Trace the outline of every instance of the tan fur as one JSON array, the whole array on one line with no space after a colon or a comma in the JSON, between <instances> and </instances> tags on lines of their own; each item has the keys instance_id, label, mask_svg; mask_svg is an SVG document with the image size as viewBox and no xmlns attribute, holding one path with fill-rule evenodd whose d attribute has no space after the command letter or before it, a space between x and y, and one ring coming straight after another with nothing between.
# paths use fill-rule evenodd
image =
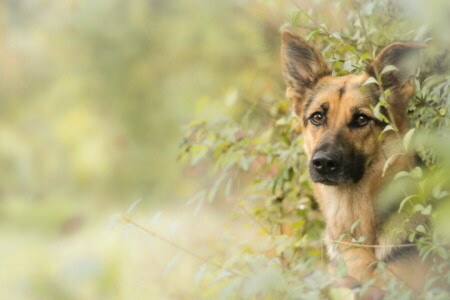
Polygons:
<instances>
[{"instance_id":1,"label":"tan fur","mask_svg":"<svg viewBox=\"0 0 450 300\"><path fill-rule=\"evenodd\" d=\"M328 117L326 126L314 126L302 124L302 133L304 137L304 149L310 160L318 144L325 139L335 137L338 131L356 149L366 155L367 161L364 175L359 182L336 185L328 185L312 182L314 193L325 218L326 226L325 238L332 269L335 261L341 256L345 259L349 275L359 280L377 279L377 284L382 285L381 279L375 274L373 262L385 259L393 250L389 245L402 243L406 238L407 231L395 237L390 233L401 225L406 216L394 213L389 220L378 220L375 199L381 187L398 171L410 169L414 164L414 156L410 153L398 156L383 177L382 174L387 158L404 150L402 146L402 137L409 129L406 114L407 104L414 90L413 82L409 78L400 80L393 85L389 104L394 123L399 130L398 134L389 131L382 140L378 138L383 128L371 122L368 126L357 130L349 129L346 125L352 117L351 107L360 107L360 111L371 118L375 118L369 99L363 95L360 88L374 70L379 74L383 65L383 60L391 59L385 54L393 47L403 47L420 48L424 46L417 43L410 44L404 43L392 44L384 49L364 74L338 77L324 74L330 71L316 50L290 31L283 32L282 63L286 81L288 86L286 94L292 100L295 114L301 119L319 109L324 100L329 103ZM398 278L411 287L421 290L424 280L425 268L417 255L413 255L404 260L396 260L387 266L389 275ZM363 236L365 245L374 245L378 248L351 247L341 243L335 250L334 243L344 234L350 234L350 227L359 220L352 235L340 240L348 243ZM308 55L309 60L296 62L301 56L293 56L292 52L299 47ZM406 226L412 228L425 221L417 216ZM306 108L306 103L314 92L314 101ZM313 90L310 80L316 76ZM341 95L339 91L344 87L345 92ZM387 78L392 81L397 78Z\"/></svg>"}]
</instances>

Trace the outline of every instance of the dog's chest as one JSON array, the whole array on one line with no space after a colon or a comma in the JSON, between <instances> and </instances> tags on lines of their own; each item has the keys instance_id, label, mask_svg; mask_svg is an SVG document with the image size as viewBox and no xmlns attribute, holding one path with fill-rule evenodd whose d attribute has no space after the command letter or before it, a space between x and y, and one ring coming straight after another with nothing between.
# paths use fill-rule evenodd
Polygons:
<instances>
[{"instance_id":1,"label":"dog's chest","mask_svg":"<svg viewBox=\"0 0 450 300\"><path fill-rule=\"evenodd\" d=\"M327 244L332 245L334 241L364 241L365 244L372 244L376 243L376 217L373 202L369 191L365 191L361 189L341 189L322 185L316 186L315 190L321 209L324 213L326 225L326 239L329 240ZM329 251L332 251L332 247L329 247Z\"/></svg>"}]
</instances>

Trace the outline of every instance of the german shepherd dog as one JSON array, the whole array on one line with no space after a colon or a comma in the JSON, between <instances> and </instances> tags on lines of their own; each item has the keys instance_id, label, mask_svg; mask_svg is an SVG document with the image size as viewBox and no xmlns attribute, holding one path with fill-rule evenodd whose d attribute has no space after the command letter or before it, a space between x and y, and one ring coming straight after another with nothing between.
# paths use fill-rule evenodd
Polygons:
<instances>
[{"instance_id":1,"label":"german shepherd dog","mask_svg":"<svg viewBox=\"0 0 450 300\"><path fill-rule=\"evenodd\" d=\"M396 278L418 291L422 289L427 271L427 266L421 262L414 244L408 246L408 231L426 222L423 217L414 215L405 223L406 215L397 212L399 206L387 210L379 209L380 190L396 172L409 169L416 165L416 156L413 152L398 156L385 171L384 168L388 158L403 150L402 139L409 129L407 114L408 103L415 90L413 78L418 66L419 51L425 44L413 42L397 42L386 46L368 66L364 74L335 77L318 51L294 33L286 29L282 34L282 68L287 87L287 97L291 99L295 114L300 120L305 152L308 158L309 170L315 197L324 216L326 225L325 236L331 271L335 270L338 259L344 259L348 275L360 282L374 278L380 287L385 284L376 270L376 262L384 262L388 275ZM378 103L383 91L391 90L383 113L399 132L390 131L378 139L388 122L376 118L373 109ZM381 84L366 82L370 77L381 78Z\"/></svg>"}]
</instances>

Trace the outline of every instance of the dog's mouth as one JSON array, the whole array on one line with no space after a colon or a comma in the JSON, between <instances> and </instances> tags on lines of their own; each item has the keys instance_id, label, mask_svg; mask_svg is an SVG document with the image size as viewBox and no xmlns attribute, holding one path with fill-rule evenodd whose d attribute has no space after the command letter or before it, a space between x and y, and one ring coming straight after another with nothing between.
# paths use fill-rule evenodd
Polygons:
<instances>
[{"instance_id":1,"label":"dog's mouth","mask_svg":"<svg viewBox=\"0 0 450 300\"><path fill-rule=\"evenodd\" d=\"M339 182L338 181L326 179L320 179L322 180L315 181L313 180L314 182L321 183L325 185L335 186L337 185L344 184Z\"/></svg>"},{"instance_id":2,"label":"dog's mouth","mask_svg":"<svg viewBox=\"0 0 450 300\"><path fill-rule=\"evenodd\" d=\"M318 176L314 176L310 173L312 181L318 183L331 186L343 185L344 184L356 183L360 180L359 179L355 180L343 175L339 177L334 177Z\"/></svg>"},{"instance_id":3,"label":"dog's mouth","mask_svg":"<svg viewBox=\"0 0 450 300\"><path fill-rule=\"evenodd\" d=\"M361 180L364 175L364 167L359 168L355 168L355 165L350 165L349 168L345 168L341 167L333 172L319 172L316 167L312 164L310 164L309 172L311 180L316 183L320 183L325 185L334 186L348 184L353 184L357 183Z\"/></svg>"}]
</instances>

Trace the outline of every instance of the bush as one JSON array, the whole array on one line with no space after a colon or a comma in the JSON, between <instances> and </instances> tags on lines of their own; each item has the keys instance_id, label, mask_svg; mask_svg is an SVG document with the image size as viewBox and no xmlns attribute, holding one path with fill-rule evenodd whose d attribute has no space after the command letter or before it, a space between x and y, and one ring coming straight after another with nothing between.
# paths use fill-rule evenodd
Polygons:
<instances>
[{"instance_id":1,"label":"bush","mask_svg":"<svg viewBox=\"0 0 450 300\"><path fill-rule=\"evenodd\" d=\"M180 150L180 159L187 164L186 168L200 167L214 182L190 201L199 211L203 203L217 199L230 198L236 203L233 218L248 217L261 242L257 244L239 243L203 263L194 278L206 299L316 299L328 297L335 299L348 299L347 291L333 290L328 296L322 291L332 281L326 270L326 255L321 237L324 224L311 190L302 145L302 136L298 129L298 120L290 115L290 104L283 95L283 86L278 80L275 85L253 84L253 89L231 90L226 96L224 105L236 108L229 115L211 120L194 120L186 129L186 136ZM448 110L450 79L447 73L448 53L445 38L441 34L443 23L434 21L426 26L417 25L410 8L397 1L384 0L380 1L353 1L325 2L317 5L318 10L307 10L299 6L280 29L290 27L319 49L332 68L335 76L364 72L369 61L388 43L401 40L419 40L433 45L423 54L423 62L416 78L416 91L408 109L414 129L404 140L405 147L414 147L424 163L408 172L400 172L395 179L409 178L417 187L407 193L398 210L410 213L419 212L431 218L431 226L419 226L409 234L411 240L419 233L422 237L418 240L422 258L433 257L435 274L427 281L430 286L436 277L450 282L450 265L448 259L449 223L446 217L449 210L449 171L450 163L448 131L450 120ZM414 294L396 281L389 286L387 299L415 299ZM450 295L445 291L430 287L419 296L424 299L447 299ZM363 292L372 282L368 282L357 292ZM281 74L264 74L259 76L278 76L281 81ZM345 275L345 268L338 268L339 275ZM440 3L432 3L431 12ZM279 44L280 40L273 40L273 44Z\"/></svg>"}]
</instances>

